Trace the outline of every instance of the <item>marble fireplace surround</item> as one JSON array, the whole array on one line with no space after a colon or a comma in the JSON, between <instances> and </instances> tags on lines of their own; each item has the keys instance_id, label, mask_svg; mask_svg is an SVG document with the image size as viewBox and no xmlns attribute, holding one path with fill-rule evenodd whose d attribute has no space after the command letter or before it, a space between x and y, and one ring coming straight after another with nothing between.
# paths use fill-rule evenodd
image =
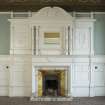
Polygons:
<instances>
[{"instance_id":1,"label":"marble fireplace surround","mask_svg":"<svg viewBox=\"0 0 105 105\"><path fill-rule=\"evenodd\" d=\"M52 64L48 65L42 65L38 66L34 65L33 67L32 74L32 95L31 100L34 101L71 101L72 99L72 93L71 95L72 91L72 87L71 89L72 86L71 81L71 66L69 65L62 65L64 66L60 65L55 65L57 64L53 65L55 64L51 65ZM65 96L52 96L54 97L46 96L41 96L37 93L41 93L37 91L41 90L39 89L38 88L38 82L40 81L38 77L38 72L39 70L43 70L52 71L50 70L59 71L57 70L62 71L63 70L64 71L65 69Z\"/></svg>"}]
</instances>

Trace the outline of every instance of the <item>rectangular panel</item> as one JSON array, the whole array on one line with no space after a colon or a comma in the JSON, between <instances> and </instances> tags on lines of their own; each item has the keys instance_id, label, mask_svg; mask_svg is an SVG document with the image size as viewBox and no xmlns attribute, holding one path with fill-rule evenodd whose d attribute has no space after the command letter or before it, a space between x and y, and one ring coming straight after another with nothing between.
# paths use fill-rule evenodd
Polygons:
<instances>
[{"instance_id":1,"label":"rectangular panel","mask_svg":"<svg viewBox=\"0 0 105 105\"><path fill-rule=\"evenodd\" d=\"M47 26L43 27L45 26L40 27L39 32L39 37L38 35L39 39L39 44L38 42L39 46L40 51L39 49L40 52L38 52L42 55L61 55L63 51L63 47L66 46L62 44L66 44L64 42L65 38L63 38L64 32L64 27L60 26L54 26L50 25L52 26Z\"/></svg>"},{"instance_id":2,"label":"rectangular panel","mask_svg":"<svg viewBox=\"0 0 105 105\"><path fill-rule=\"evenodd\" d=\"M25 76L24 72L15 72L14 71L13 76L14 83L20 82L24 82L25 81L24 78L24 74Z\"/></svg>"},{"instance_id":3,"label":"rectangular panel","mask_svg":"<svg viewBox=\"0 0 105 105\"><path fill-rule=\"evenodd\" d=\"M75 30L75 34L73 36L73 54L89 54L90 48L90 42L91 38L90 40L91 31L90 28L86 27L88 28L83 28L83 26L80 28L77 27Z\"/></svg>"},{"instance_id":4,"label":"rectangular panel","mask_svg":"<svg viewBox=\"0 0 105 105\"><path fill-rule=\"evenodd\" d=\"M8 87L7 86L4 86L0 87L0 96L8 96Z\"/></svg>"},{"instance_id":5,"label":"rectangular panel","mask_svg":"<svg viewBox=\"0 0 105 105\"><path fill-rule=\"evenodd\" d=\"M75 75L76 78L74 79L77 81L83 82L84 81L88 81L89 80L89 76L88 72L76 72Z\"/></svg>"},{"instance_id":6,"label":"rectangular panel","mask_svg":"<svg viewBox=\"0 0 105 105\"><path fill-rule=\"evenodd\" d=\"M75 88L73 87L72 95L75 97L88 97L89 95L89 88L87 87L79 87Z\"/></svg>"},{"instance_id":7,"label":"rectangular panel","mask_svg":"<svg viewBox=\"0 0 105 105\"><path fill-rule=\"evenodd\" d=\"M105 96L105 87L95 87L95 96Z\"/></svg>"}]
</instances>

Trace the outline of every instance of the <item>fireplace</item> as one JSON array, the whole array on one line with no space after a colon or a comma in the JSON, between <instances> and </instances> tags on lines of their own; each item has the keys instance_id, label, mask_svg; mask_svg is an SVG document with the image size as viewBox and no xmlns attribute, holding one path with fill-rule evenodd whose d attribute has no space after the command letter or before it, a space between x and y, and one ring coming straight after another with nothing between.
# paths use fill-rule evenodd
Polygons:
<instances>
[{"instance_id":1,"label":"fireplace","mask_svg":"<svg viewBox=\"0 0 105 105\"><path fill-rule=\"evenodd\" d=\"M38 91L38 96L53 96L51 97L58 96L65 96L65 90L66 92L65 87L65 70L39 70L38 73L38 81L39 79L38 84L38 89L39 93Z\"/></svg>"},{"instance_id":2,"label":"fireplace","mask_svg":"<svg viewBox=\"0 0 105 105\"><path fill-rule=\"evenodd\" d=\"M32 94L33 92L31 99L31 100L36 101L71 101L72 99L70 92L71 92L71 74L69 66L64 67L60 66L50 66L46 67L40 66L33 69L32 78Z\"/></svg>"}]
</instances>

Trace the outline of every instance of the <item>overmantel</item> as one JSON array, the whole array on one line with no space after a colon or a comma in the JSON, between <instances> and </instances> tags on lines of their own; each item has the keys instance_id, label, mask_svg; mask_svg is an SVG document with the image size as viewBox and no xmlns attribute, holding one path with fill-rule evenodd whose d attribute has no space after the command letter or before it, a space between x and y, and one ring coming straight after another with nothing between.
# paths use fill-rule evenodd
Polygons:
<instances>
[{"instance_id":1,"label":"overmantel","mask_svg":"<svg viewBox=\"0 0 105 105\"><path fill-rule=\"evenodd\" d=\"M60 22L64 21L62 22L68 22L66 21L71 22L73 21L73 17L68 13L66 11L59 7L46 7L41 9L36 13L31 15L33 16L28 18L30 19L28 20L32 20L33 22L33 20L37 22L41 22L40 23L43 21L44 22L45 20L46 23L50 21L51 22L55 22L53 21L57 22L56 21Z\"/></svg>"},{"instance_id":2,"label":"overmantel","mask_svg":"<svg viewBox=\"0 0 105 105\"><path fill-rule=\"evenodd\" d=\"M54 26L56 25L57 26L66 26L64 27L68 26L73 25L73 22L71 22L67 20L63 21L65 20L57 21L59 20L52 21L48 20L44 21L39 21L33 20L26 18L28 19L24 18L23 19L19 18L21 19L8 19L8 20L10 23L15 25L16 24L20 23L23 24L21 23L29 25L32 27L37 26L48 26L49 23L51 25Z\"/></svg>"},{"instance_id":3,"label":"overmantel","mask_svg":"<svg viewBox=\"0 0 105 105\"><path fill-rule=\"evenodd\" d=\"M78 19L75 17L73 17L67 12L61 8L59 7L47 7L40 9L38 12L34 13L29 17L25 18L13 18L8 20L11 22L11 45L10 54L30 54L39 56L40 55L44 55L48 56L57 55L61 56L66 55L92 55L94 54L93 41L93 24L95 20L92 18L82 18Z\"/></svg>"},{"instance_id":4,"label":"overmantel","mask_svg":"<svg viewBox=\"0 0 105 105\"><path fill-rule=\"evenodd\" d=\"M72 24L72 23L74 19L71 15L61 8L59 7L46 7L41 9L37 12L32 13L32 15L28 17L24 18L17 18L19 17L10 19L8 20L13 23L22 22L28 22L28 24L33 24L35 26L39 25L39 26L43 24L45 25L46 24L56 24L54 25L61 24L67 24L65 25L69 24L68 25Z\"/></svg>"}]
</instances>

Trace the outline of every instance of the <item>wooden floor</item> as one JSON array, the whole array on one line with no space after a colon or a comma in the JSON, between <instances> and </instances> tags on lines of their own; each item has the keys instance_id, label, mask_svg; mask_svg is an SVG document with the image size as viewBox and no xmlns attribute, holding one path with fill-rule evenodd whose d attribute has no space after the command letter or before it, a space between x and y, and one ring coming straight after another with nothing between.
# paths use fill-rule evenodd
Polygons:
<instances>
[{"instance_id":1,"label":"wooden floor","mask_svg":"<svg viewBox=\"0 0 105 105\"><path fill-rule=\"evenodd\" d=\"M35 102L30 101L30 98L24 97L26 98L21 98L13 97L15 98L4 97L0 97L0 105L105 105L105 97L101 97L87 98L74 98L72 102L37 102L33 101Z\"/></svg>"}]
</instances>

